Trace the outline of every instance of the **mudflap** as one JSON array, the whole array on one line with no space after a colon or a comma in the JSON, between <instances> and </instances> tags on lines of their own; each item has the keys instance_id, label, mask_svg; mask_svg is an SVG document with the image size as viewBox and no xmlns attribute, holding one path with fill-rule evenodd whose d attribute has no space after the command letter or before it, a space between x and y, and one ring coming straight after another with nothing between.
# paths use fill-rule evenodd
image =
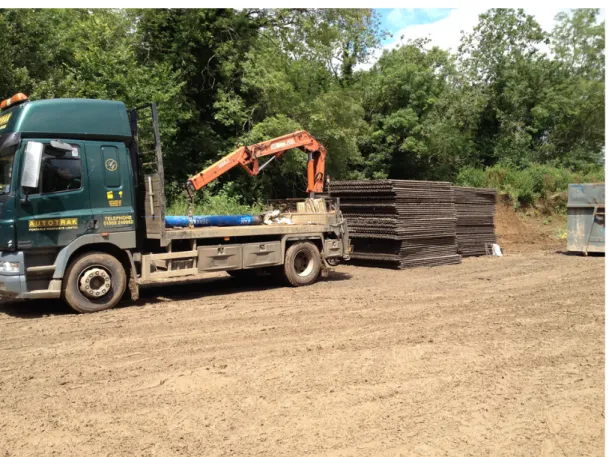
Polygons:
<instances>
[{"instance_id":1,"label":"mudflap","mask_svg":"<svg viewBox=\"0 0 609 457\"><path fill-rule=\"evenodd\" d=\"M132 271L132 272L130 276L128 285L129 289L130 295L131 300L135 302L139 299L139 286L135 272Z\"/></svg>"},{"instance_id":2,"label":"mudflap","mask_svg":"<svg viewBox=\"0 0 609 457\"><path fill-rule=\"evenodd\" d=\"M321 268L320 278L325 279L328 277L330 271L334 271L333 270L332 266L328 263L324 257L322 257Z\"/></svg>"},{"instance_id":3,"label":"mudflap","mask_svg":"<svg viewBox=\"0 0 609 457\"><path fill-rule=\"evenodd\" d=\"M134 302L139 299L139 284L135 264L131 255L129 255L130 267L130 271L128 285L131 300Z\"/></svg>"}]
</instances>

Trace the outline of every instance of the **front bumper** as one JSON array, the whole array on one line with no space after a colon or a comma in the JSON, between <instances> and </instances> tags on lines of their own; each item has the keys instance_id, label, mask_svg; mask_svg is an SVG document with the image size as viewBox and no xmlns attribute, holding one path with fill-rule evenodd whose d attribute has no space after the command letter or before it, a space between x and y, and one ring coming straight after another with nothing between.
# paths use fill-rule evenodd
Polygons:
<instances>
[{"instance_id":1,"label":"front bumper","mask_svg":"<svg viewBox=\"0 0 609 457\"><path fill-rule=\"evenodd\" d=\"M9 299L18 298L26 290L23 290L23 286L25 282L25 275L14 275L10 276L6 275L0 275L0 299Z\"/></svg>"},{"instance_id":2,"label":"front bumper","mask_svg":"<svg viewBox=\"0 0 609 457\"><path fill-rule=\"evenodd\" d=\"M19 271L15 273L10 273L0 272L0 299L18 298L27 291L24 267L24 257L23 252L0 252L0 262L17 262L21 265Z\"/></svg>"}]
</instances>

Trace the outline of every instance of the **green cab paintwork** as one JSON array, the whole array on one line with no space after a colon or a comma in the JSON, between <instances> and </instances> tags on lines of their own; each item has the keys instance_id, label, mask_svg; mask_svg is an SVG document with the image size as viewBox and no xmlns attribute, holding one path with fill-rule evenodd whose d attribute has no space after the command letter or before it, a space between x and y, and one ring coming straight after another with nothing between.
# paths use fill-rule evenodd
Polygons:
<instances>
[{"instance_id":1,"label":"green cab paintwork","mask_svg":"<svg viewBox=\"0 0 609 457\"><path fill-rule=\"evenodd\" d=\"M0 116L10 116L0 133L20 132L23 137L84 139L111 140L130 144L132 138L126 106L123 102L117 101L81 99L50 99L52 100L31 101L20 104L1 112Z\"/></svg>"},{"instance_id":2,"label":"green cab paintwork","mask_svg":"<svg viewBox=\"0 0 609 457\"><path fill-rule=\"evenodd\" d=\"M4 195L0 197L0 251L5 250L15 250L15 242L14 213L13 215L15 203L13 195Z\"/></svg>"},{"instance_id":3,"label":"green cab paintwork","mask_svg":"<svg viewBox=\"0 0 609 457\"><path fill-rule=\"evenodd\" d=\"M83 235L131 231L135 230L137 221L132 177L133 173L128 148L132 141L132 137L126 105L117 101L76 99L55 99L26 102L1 112L6 122L1 126L0 135L7 133L19 133L22 141L16 151L11 194L4 197L0 215L0 236L4 241L0 249L29 250L39 248L62 248ZM81 168L81 187L77 189L46 194L38 193L28 196L27 201L20 183L24 151L28 140L49 144L54 138L77 147Z\"/></svg>"}]
</instances>

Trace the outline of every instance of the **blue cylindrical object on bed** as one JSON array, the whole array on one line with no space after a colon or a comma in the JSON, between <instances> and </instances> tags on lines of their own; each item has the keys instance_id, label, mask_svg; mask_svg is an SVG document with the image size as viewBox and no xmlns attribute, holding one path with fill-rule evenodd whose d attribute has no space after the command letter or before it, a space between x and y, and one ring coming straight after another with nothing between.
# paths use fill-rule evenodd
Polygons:
<instances>
[{"instance_id":1,"label":"blue cylindrical object on bed","mask_svg":"<svg viewBox=\"0 0 609 457\"><path fill-rule=\"evenodd\" d=\"M256 225L260 225L262 222L261 216L247 215L195 215L193 218L194 227L225 226ZM165 216L165 224L167 228L189 227L189 216Z\"/></svg>"}]
</instances>

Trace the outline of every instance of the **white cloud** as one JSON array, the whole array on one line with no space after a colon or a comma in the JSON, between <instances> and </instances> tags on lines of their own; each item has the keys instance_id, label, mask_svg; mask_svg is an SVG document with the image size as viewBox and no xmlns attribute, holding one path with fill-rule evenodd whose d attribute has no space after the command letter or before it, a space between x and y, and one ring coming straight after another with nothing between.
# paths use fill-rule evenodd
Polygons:
<instances>
[{"instance_id":1,"label":"white cloud","mask_svg":"<svg viewBox=\"0 0 609 457\"><path fill-rule=\"evenodd\" d=\"M458 46L462 30L467 32L472 30L478 20L478 16L487 9L481 8L479 9L458 9L454 10L445 18L429 24L420 24L406 27L394 33L394 41L386 46L386 48L391 48L399 45L401 41L422 37L427 37L431 39L431 43L444 49L456 50Z\"/></svg>"},{"instance_id":2,"label":"white cloud","mask_svg":"<svg viewBox=\"0 0 609 457\"><path fill-rule=\"evenodd\" d=\"M380 56L385 48L389 50L399 46L410 39L426 37L431 39L431 45L450 50L457 51L460 41L462 31L469 34L478 22L478 16L489 8L480 6L475 8L460 8L452 10L447 17L428 24L420 24L404 27L393 34L393 40L386 44L382 49L375 52L368 63L358 65L358 69L368 70ZM562 8L532 7L534 8L525 8L525 12L533 16L544 30L551 31L555 23L554 19L557 13L566 9ZM601 10L601 19L604 19L605 12Z\"/></svg>"}]
</instances>

